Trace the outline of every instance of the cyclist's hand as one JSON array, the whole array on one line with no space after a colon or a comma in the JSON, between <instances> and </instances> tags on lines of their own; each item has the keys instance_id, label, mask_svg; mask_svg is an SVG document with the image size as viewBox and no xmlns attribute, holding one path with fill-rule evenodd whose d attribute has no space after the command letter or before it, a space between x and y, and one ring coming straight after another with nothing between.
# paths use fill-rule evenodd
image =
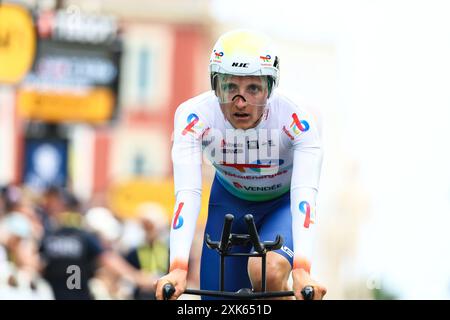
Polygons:
<instances>
[{"instance_id":1,"label":"cyclist's hand","mask_svg":"<svg viewBox=\"0 0 450 320\"><path fill-rule=\"evenodd\" d=\"M293 283L293 288L295 296L297 300L304 300L303 295L302 297L301 290L306 286L312 286L314 289L314 293L313 300L322 300L327 291L326 288L321 285L314 280L310 277L309 273L304 270L299 268L292 271Z\"/></svg>"},{"instance_id":2,"label":"cyclist's hand","mask_svg":"<svg viewBox=\"0 0 450 320\"><path fill-rule=\"evenodd\" d=\"M170 283L175 287L175 291L170 300L175 300L185 291L186 287L187 275L187 271L180 269L175 269L165 276L161 277L156 284L156 296L157 300L163 300L163 286L168 283Z\"/></svg>"}]
</instances>

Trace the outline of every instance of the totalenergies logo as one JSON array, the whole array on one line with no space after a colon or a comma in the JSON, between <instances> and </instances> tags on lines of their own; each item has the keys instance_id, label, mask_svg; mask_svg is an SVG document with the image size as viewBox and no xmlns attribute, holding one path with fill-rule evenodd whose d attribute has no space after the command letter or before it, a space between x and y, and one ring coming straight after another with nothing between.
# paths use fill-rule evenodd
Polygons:
<instances>
[{"instance_id":1,"label":"totalenergies logo","mask_svg":"<svg viewBox=\"0 0 450 320\"><path fill-rule=\"evenodd\" d=\"M218 51L214 50L214 61L217 62L221 62L221 58L222 58L224 54L221 50L221 52L216 52Z\"/></svg>"},{"instance_id":2,"label":"totalenergies logo","mask_svg":"<svg viewBox=\"0 0 450 320\"><path fill-rule=\"evenodd\" d=\"M246 168L256 172L260 173L264 171L265 170L271 170L278 169L284 162L284 160L280 159L272 160L274 159L269 159L267 160L257 160L256 162L247 164L225 163L225 162L220 164L221 166L230 167L234 168L240 172L246 172Z\"/></svg>"},{"instance_id":3,"label":"totalenergies logo","mask_svg":"<svg viewBox=\"0 0 450 320\"><path fill-rule=\"evenodd\" d=\"M271 57L268 53L266 56L260 56L260 59L262 59L264 63L270 63L271 59Z\"/></svg>"},{"instance_id":4,"label":"totalenergies logo","mask_svg":"<svg viewBox=\"0 0 450 320\"><path fill-rule=\"evenodd\" d=\"M180 215L181 213L181 211L184 205L184 202L180 202L179 204L173 220L172 228L176 230L177 229L181 228L183 225L184 220L182 216Z\"/></svg>"},{"instance_id":5,"label":"totalenergies logo","mask_svg":"<svg viewBox=\"0 0 450 320\"><path fill-rule=\"evenodd\" d=\"M309 228L309 225L314 223L311 213L311 209L312 211L310 204L306 201L302 201L299 205L299 209L302 214L305 214L304 226L305 228Z\"/></svg>"},{"instance_id":6,"label":"totalenergies logo","mask_svg":"<svg viewBox=\"0 0 450 320\"><path fill-rule=\"evenodd\" d=\"M309 130L309 126L310 127L308 122L304 120L299 120L299 119L296 113L293 113L292 116L293 120L290 126L290 127L294 132L296 135L300 133L301 132L305 132Z\"/></svg>"},{"instance_id":7,"label":"totalenergies logo","mask_svg":"<svg viewBox=\"0 0 450 320\"><path fill-rule=\"evenodd\" d=\"M284 162L284 160L280 159L275 160L271 159L267 159L269 160L257 160L255 164L261 166L259 167L255 167L249 168L253 171L256 172L261 173L267 169L278 169Z\"/></svg>"},{"instance_id":8,"label":"totalenergies logo","mask_svg":"<svg viewBox=\"0 0 450 320\"><path fill-rule=\"evenodd\" d=\"M200 129L203 127L200 123L199 125L199 118L196 114L192 113L187 117L187 119L188 125L186 126L182 132L182 135L186 135L187 133L191 133L195 134L196 133L193 128L194 128L198 123L198 126L199 130Z\"/></svg>"}]
</instances>

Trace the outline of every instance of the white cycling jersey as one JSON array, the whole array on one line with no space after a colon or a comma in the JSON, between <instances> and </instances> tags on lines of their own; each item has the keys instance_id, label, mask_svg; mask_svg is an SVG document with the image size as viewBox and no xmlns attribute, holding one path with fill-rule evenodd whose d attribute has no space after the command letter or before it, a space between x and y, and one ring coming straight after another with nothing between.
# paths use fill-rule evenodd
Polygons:
<instances>
[{"instance_id":1,"label":"white cycling jersey","mask_svg":"<svg viewBox=\"0 0 450 320\"><path fill-rule=\"evenodd\" d=\"M208 159L216 169L218 181L234 196L251 201L264 201L274 199L290 191L294 253L294 268L301 267L309 272L311 261L314 228L316 221L316 195L318 190L322 159L322 148L316 123L309 113L276 91L269 98L262 117L256 127L247 130L235 129L222 113L218 100L213 91L209 91L182 103L176 110L174 122L174 139L172 151L176 202L170 233L170 256L171 270L178 268L187 268L190 249L200 208L202 183L201 165L204 158Z\"/></svg>"}]
</instances>

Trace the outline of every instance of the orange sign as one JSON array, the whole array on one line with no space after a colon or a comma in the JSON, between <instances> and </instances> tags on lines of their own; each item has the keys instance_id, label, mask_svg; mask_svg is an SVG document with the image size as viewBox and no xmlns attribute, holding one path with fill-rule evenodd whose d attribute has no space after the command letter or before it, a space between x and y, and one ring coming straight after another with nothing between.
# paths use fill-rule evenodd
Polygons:
<instances>
[{"instance_id":1,"label":"orange sign","mask_svg":"<svg viewBox=\"0 0 450 320\"><path fill-rule=\"evenodd\" d=\"M162 206L167 214L169 219L171 219L174 212L175 202L173 179L160 180L134 179L129 181L115 184L111 189L109 194L110 198L111 209L119 216L123 218L131 218L136 216L138 206L146 202L155 202ZM201 224L206 222L210 188L205 181L202 196L201 211L197 222Z\"/></svg>"},{"instance_id":2,"label":"orange sign","mask_svg":"<svg viewBox=\"0 0 450 320\"><path fill-rule=\"evenodd\" d=\"M75 93L71 93L47 91L40 91L29 89L19 89L17 99L19 114L23 117L30 119L52 122L74 121L79 122L103 122L109 120L113 111L115 99L112 91L107 88L95 88L85 92Z\"/></svg>"},{"instance_id":3,"label":"orange sign","mask_svg":"<svg viewBox=\"0 0 450 320\"><path fill-rule=\"evenodd\" d=\"M33 19L27 10L18 5L10 4L0 4L0 82L9 83L14 84L20 82L30 69L34 60L36 49L36 36L33 24Z\"/></svg>"}]
</instances>

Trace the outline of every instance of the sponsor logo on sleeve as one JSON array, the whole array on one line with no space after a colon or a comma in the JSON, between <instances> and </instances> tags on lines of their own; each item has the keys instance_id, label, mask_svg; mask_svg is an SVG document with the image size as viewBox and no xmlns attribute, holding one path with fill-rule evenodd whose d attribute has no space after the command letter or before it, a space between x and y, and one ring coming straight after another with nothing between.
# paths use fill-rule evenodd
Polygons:
<instances>
[{"instance_id":1,"label":"sponsor logo on sleeve","mask_svg":"<svg viewBox=\"0 0 450 320\"><path fill-rule=\"evenodd\" d=\"M293 121L292 122L290 126L290 127L295 134L297 135L301 133L301 132L305 132L309 130L309 123L305 120L300 120L295 112L294 114L293 112L292 117Z\"/></svg>"},{"instance_id":2,"label":"sponsor logo on sleeve","mask_svg":"<svg viewBox=\"0 0 450 320\"><path fill-rule=\"evenodd\" d=\"M312 209L310 205L307 201L302 201L301 203L300 201L299 208L300 212L305 215L304 225L302 225L306 228L309 228L310 224L313 224L314 222L312 214Z\"/></svg>"},{"instance_id":3,"label":"sponsor logo on sleeve","mask_svg":"<svg viewBox=\"0 0 450 320\"><path fill-rule=\"evenodd\" d=\"M176 230L182 227L184 222L184 220L182 216L181 217L181 212L184 205L184 202L180 202L176 211L173 221L172 228Z\"/></svg>"},{"instance_id":4,"label":"sponsor logo on sleeve","mask_svg":"<svg viewBox=\"0 0 450 320\"><path fill-rule=\"evenodd\" d=\"M197 133L196 130L199 130L203 128L203 124L199 121L199 117L194 113L191 113L187 118L187 122L188 122L187 126L183 129L182 134L183 135L190 133L195 135Z\"/></svg>"}]
</instances>

